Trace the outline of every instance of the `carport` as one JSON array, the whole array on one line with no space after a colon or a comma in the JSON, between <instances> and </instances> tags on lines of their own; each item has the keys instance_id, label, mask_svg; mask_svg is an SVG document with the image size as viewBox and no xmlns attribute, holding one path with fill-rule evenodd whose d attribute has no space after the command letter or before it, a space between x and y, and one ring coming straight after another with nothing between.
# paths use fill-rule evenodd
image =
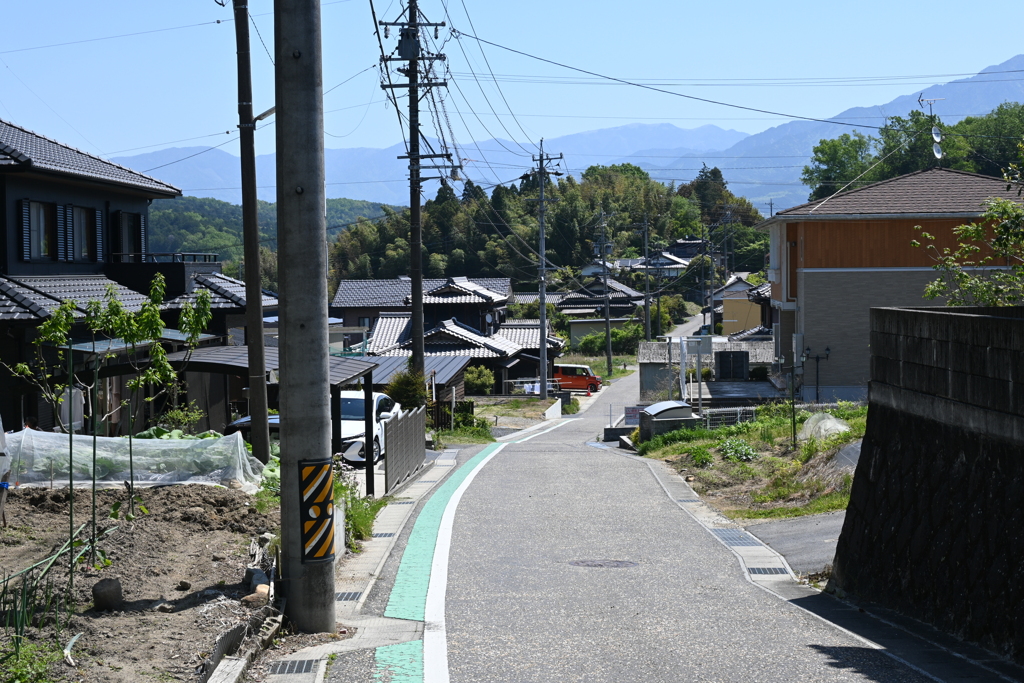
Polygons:
<instances>
[{"instance_id":1,"label":"carport","mask_svg":"<svg viewBox=\"0 0 1024 683\"><path fill-rule=\"evenodd\" d=\"M337 452L341 447L341 411L340 392L344 386L352 385L361 378L366 404L372 405L373 370L377 367L377 363L353 358L328 356L329 381L331 389L332 451ZM196 348L188 358L186 350L167 355L172 367L181 370L217 374L232 375L243 378L247 383L249 379L247 346L214 346ZM280 367L278 348L265 347L265 375L269 386L276 389L278 372ZM365 419L366 434L373 434L373 413L367 409Z\"/></svg>"}]
</instances>

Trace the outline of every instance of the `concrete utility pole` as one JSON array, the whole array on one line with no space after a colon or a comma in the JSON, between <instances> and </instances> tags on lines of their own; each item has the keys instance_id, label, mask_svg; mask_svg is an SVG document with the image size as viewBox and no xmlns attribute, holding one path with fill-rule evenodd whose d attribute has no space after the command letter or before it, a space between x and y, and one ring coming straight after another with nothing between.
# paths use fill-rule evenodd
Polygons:
<instances>
[{"instance_id":1,"label":"concrete utility pole","mask_svg":"<svg viewBox=\"0 0 1024 683\"><path fill-rule=\"evenodd\" d=\"M540 139L540 154L533 156L533 160L538 163L537 177L539 184L539 257L539 323L540 331L539 354L539 397L545 401L548 397L547 321L546 310L546 269L545 222L546 202L558 200L545 198L545 187L548 172L546 166L547 161L559 160L564 157L560 154L556 157L544 154L543 145L543 139Z\"/></svg>"},{"instance_id":2,"label":"concrete utility pole","mask_svg":"<svg viewBox=\"0 0 1024 683\"><path fill-rule=\"evenodd\" d=\"M438 178L423 178L420 171L424 168L439 168L435 166L421 166L421 160L427 158L441 158L451 160L451 154L420 154L419 90L425 88L447 85L446 81L421 81L419 71L421 61L446 59L444 55L432 55L422 54L419 31L421 27L445 27L445 22L435 23L419 22L418 0L409 0L407 21L391 22L379 21L380 26L400 26L400 35L396 57L382 57L382 61L408 61L407 67L398 70L409 78L408 84L381 84L385 90L405 87L409 88L409 154L397 158L409 160L410 180L410 270L412 309L411 330L411 363L413 371L420 375L424 375L424 318L423 299L421 191L422 181Z\"/></svg>"},{"instance_id":3,"label":"concrete utility pole","mask_svg":"<svg viewBox=\"0 0 1024 683\"><path fill-rule=\"evenodd\" d=\"M251 424L251 439L254 457L264 464L269 462L269 438L261 279L254 140L255 121L253 117L248 9L246 0L233 0L236 35L238 82L238 104L241 158L241 166L246 305L245 312L248 360L249 409Z\"/></svg>"},{"instance_id":4,"label":"concrete utility pole","mask_svg":"<svg viewBox=\"0 0 1024 683\"><path fill-rule=\"evenodd\" d=\"M334 551L311 554L303 536L308 522L329 522L329 533L333 536L333 506L305 506L301 488L310 472L321 473L318 486L330 485L331 477L331 432L327 316L327 261L326 238L321 26L319 0L274 0L278 230L281 293L280 305L281 415L281 500L282 572L287 616L299 630L309 632L335 632Z\"/></svg>"}]
</instances>

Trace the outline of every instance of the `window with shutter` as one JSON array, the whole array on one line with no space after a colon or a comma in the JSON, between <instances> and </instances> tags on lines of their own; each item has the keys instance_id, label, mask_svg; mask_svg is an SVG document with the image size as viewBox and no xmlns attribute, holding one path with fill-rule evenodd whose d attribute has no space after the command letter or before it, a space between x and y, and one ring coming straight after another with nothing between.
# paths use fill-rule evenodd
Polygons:
<instances>
[{"instance_id":1,"label":"window with shutter","mask_svg":"<svg viewBox=\"0 0 1024 683\"><path fill-rule=\"evenodd\" d=\"M68 247L69 259L78 262L84 262L95 261L97 250L95 245L97 237L95 227L95 217L98 212L93 209L68 205L69 224L68 229Z\"/></svg>"},{"instance_id":2,"label":"window with shutter","mask_svg":"<svg viewBox=\"0 0 1024 683\"><path fill-rule=\"evenodd\" d=\"M59 236L57 210L56 205L48 203L31 201L29 205L29 226L30 260L45 260L57 258L59 252Z\"/></svg>"}]
</instances>

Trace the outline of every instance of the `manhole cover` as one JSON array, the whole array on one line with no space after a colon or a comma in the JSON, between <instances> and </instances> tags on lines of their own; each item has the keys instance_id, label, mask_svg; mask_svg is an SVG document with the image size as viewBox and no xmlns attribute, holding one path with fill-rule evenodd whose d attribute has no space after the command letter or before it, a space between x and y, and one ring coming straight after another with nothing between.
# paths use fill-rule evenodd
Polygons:
<instances>
[{"instance_id":1,"label":"manhole cover","mask_svg":"<svg viewBox=\"0 0 1024 683\"><path fill-rule=\"evenodd\" d=\"M568 562L570 565L579 567L602 568L625 568L637 566L636 562L621 560L576 560Z\"/></svg>"}]
</instances>

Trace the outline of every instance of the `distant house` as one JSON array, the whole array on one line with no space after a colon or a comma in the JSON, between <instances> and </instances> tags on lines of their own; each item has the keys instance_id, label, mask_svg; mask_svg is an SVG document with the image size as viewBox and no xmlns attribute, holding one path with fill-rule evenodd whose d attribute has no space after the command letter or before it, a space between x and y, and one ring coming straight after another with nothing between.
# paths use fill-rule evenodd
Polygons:
<instances>
[{"instance_id":1,"label":"distant house","mask_svg":"<svg viewBox=\"0 0 1024 683\"><path fill-rule=\"evenodd\" d=\"M599 315L603 316L605 299L604 279L600 276L583 282L581 287L565 294L557 305L559 311L571 317L593 317ZM644 294L612 278L608 278L608 294L610 313L611 317L627 317L633 314L638 306L643 306Z\"/></svg>"},{"instance_id":2,"label":"distant house","mask_svg":"<svg viewBox=\"0 0 1024 683\"><path fill-rule=\"evenodd\" d=\"M689 267L690 259L680 258L667 251L653 255L647 260L639 259L637 263L631 266L631 270L639 272L648 272L651 276L662 277L678 277L684 274Z\"/></svg>"},{"instance_id":3,"label":"distant house","mask_svg":"<svg viewBox=\"0 0 1024 683\"><path fill-rule=\"evenodd\" d=\"M445 279L423 279L424 305L424 328L429 329L446 320L453 319L481 332L497 329L507 314L507 305L512 302L511 280L507 278L477 278L454 277ZM343 320L346 327L373 328L382 314L411 312L412 294L412 282L408 277L386 280L341 280L330 306L330 316Z\"/></svg>"},{"instance_id":4,"label":"distant house","mask_svg":"<svg viewBox=\"0 0 1024 683\"><path fill-rule=\"evenodd\" d=\"M924 285L937 277L928 250L912 246L912 240L922 240L916 226L935 236L938 248L956 246L953 228L978 219L988 198L997 197L1020 201L1015 190L1008 190L1004 180L939 167L902 176L776 213L758 226L770 232L769 276L777 355L785 366L796 364L801 371L800 353L809 347L812 357L830 349L829 360L819 362L821 400L864 398L869 378L869 308L874 307L904 307L936 304L923 298ZM815 377L804 372L804 395Z\"/></svg>"},{"instance_id":5,"label":"distant house","mask_svg":"<svg viewBox=\"0 0 1024 683\"><path fill-rule=\"evenodd\" d=\"M540 326L538 320L510 320L490 334L486 334L454 319L441 322L424 333L424 356L456 356L472 358L472 364L490 368L495 375L497 392L503 389L505 381L525 377L537 377L539 373ZM412 343L411 328L411 313L383 313L378 317L371 334L369 352L370 356L410 356ZM549 332L546 338L549 367L560 353L564 343Z\"/></svg>"},{"instance_id":6,"label":"distant house","mask_svg":"<svg viewBox=\"0 0 1024 683\"><path fill-rule=\"evenodd\" d=\"M155 253L149 249L149 203L155 198L173 198L181 194L177 187L70 147L0 119L0 307L0 357L10 365L30 359L37 326L66 299L75 301L81 318L89 301L102 300L111 286L128 310L138 310L156 273L165 275L167 286L162 316L166 327L162 343L171 353L183 344L176 328L182 304L195 298L201 288L211 293L214 316L203 344L220 344L230 327L243 324L245 305L244 284L223 274L215 254ZM44 430L54 426L54 415L26 383L0 370L0 410L6 425L21 425L25 416L36 416ZM223 428L233 393L241 398L242 383L231 384L225 376L213 380L187 373L189 397L198 398L207 415L201 427ZM105 412L117 408L120 397L125 397L126 367L115 358L105 362L101 373ZM140 400L133 408L140 420L155 407ZM76 325L71 334L73 342L91 338L87 331ZM122 428L121 410L116 410L111 421L115 429ZM268 294L263 305L276 308L276 298ZM84 362L85 351L75 353L75 363Z\"/></svg>"},{"instance_id":7,"label":"distant house","mask_svg":"<svg viewBox=\"0 0 1024 683\"><path fill-rule=\"evenodd\" d=\"M715 290L713 294L713 303L716 309L720 306L721 310L720 318L716 317L716 322L722 322L722 334L727 336L735 334L761 325L762 319L761 307L751 301L749 297L751 286L744 278L734 275L727 284Z\"/></svg>"}]
</instances>

